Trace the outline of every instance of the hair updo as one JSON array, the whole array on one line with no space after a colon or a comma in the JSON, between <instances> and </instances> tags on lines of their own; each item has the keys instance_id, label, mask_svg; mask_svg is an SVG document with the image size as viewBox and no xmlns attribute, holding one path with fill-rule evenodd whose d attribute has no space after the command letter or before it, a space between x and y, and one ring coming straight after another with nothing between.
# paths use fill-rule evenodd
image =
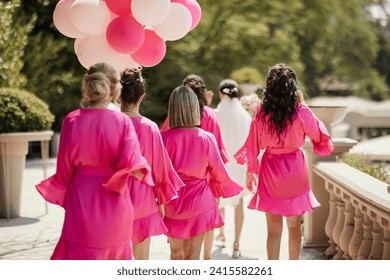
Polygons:
<instances>
[{"instance_id":1,"label":"hair updo","mask_svg":"<svg viewBox=\"0 0 390 280\"><path fill-rule=\"evenodd\" d=\"M200 117L202 120L203 109L204 105L208 104L207 103L206 98L206 86L203 79L199 76L195 74L190 74L183 80L182 85L190 87L195 93L198 99L200 111Z\"/></svg>"},{"instance_id":2,"label":"hair updo","mask_svg":"<svg viewBox=\"0 0 390 280\"><path fill-rule=\"evenodd\" d=\"M226 79L222 81L221 81L219 85L219 92L231 98L238 98L239 89L238 88L238 83L234 80L230 79Z\"/></svg>"},{"instance_id":3,"label":"hair updo","mask_svg":"<svg viewBox=\"0 0 390 280\"><path fill-rule=\"evenodd\" d=\"M120 82L122 86L121 95L122 103L127 104L133 104L137 103L141 95L145 93L145 81L142 76L142 73L140 69L132 69L128 68L121 72Z\"/></svg>"},{"instance_id":4,"label":"hair updo","mask_svg":"<svg viewBox=\"0 0 390 280\"><path fill-rule=\"evenodd\" d=\"M84 76L82 86L82 94L81 107L87 107L91 105L96 102L109 101L112 96L115 100L119 94L118 87L118 74L116 70L110 65L106 63L97 63L89 68L87 72Z\"/></svg>"}]
</instances>

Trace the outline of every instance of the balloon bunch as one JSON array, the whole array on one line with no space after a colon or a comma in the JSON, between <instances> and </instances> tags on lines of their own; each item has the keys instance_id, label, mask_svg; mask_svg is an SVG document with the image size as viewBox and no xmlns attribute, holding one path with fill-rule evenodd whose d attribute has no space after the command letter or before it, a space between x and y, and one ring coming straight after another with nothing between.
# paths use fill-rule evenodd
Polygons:
<instances>
[{"instance_id":1,"label":"balloon bunch","mask_svg":"<svg viewBox=\"0 0 390 280\"><path fill-rule=\"evenodd\" d=\"M53 15L53 22L58 31L67 37L75 38L74 49L80 63L83 67L87 68L98 62L106 62L112 64L119 72L128 67L133 68L140 66L151 67L160 63L166 55L166 41L173 41L181 39L197 26L201 17L201 8L196 0L60 0L56 5Z\"/></svg>"}]
</instances>

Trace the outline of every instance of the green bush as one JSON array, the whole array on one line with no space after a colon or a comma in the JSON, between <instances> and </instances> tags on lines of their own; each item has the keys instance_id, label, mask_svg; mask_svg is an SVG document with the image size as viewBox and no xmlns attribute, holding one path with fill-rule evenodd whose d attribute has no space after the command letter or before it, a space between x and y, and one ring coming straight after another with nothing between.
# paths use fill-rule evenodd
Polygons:
<instances>
[{"instance_id":1,"label":"green bush","mask_svg":"<svg viewBox=\"0 0 390 280\"><path fill-rule=\"evenodd\" d=\"M21 132L25 132L46 130L50 129L54 121L54 115L49 110L47 104L33 94L24 90L8 88L0 88L0 133Z\"/></svg>"},{"instance_id":2,"label":"green bush","mask_svg":"<svg viewBox=\"0 0 390 280\"><path fill-rule=\"evenodd\" d=\"M365 173L366 173L375 178L386 183L390 183L390 177L389 173L386 169L386 168L385 164L381 163L374 163L367 160L363 154L344 154L342 158L339 160L341 161Z\"/></svg>"}]
</instances>

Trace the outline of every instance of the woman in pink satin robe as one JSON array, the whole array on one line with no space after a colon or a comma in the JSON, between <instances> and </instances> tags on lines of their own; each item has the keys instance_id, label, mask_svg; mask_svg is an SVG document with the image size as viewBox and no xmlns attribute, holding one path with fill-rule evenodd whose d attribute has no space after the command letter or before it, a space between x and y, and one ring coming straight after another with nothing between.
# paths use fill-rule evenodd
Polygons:
<instances>
[{"instance_id":1,"label":"woman in pink satin robe","mask_svg":"<svg viewBox=\"0 0 390 280\"><path fill-rule=\"evenodd\" d=\"M141 182L133 184L130 188L130 194L134 211L134 220L132 240L133 244L133 252L135 260L148 260L149 256L151 236L156 236L168 232L163 220L164 214L164 205L178 196L177 192L184 184L175 171L163 144L160 132L157 124L145 117L140 115L139 111L140 105L145 95L145 83L140 69L125 69L121 74L120 82L122 86L120 98L121 108L122 112L129 116L135 128L140 144L142 154L146 159L151 168L155 186L143 186Z\"/></svg>"},{"instance_id":2,"label":"woman in pink satin robe","mask_svg":"<svg viewBox=\"0 0 390 280\"><path fill-rule=\"evenodd\" d=\"M223 142L220 130L220 125L216 114L214 110L210 107L205 105L209 104L206 99L206 86L202 78L195 74L189 74L183 81L182 85L190 87L195 93L197 95L200 109L200 121L201 119L200 127L204 130L211 133L215 136L219 151L224 163L228 162L230 159L227 152ZM161 127L160 131L163 132L168 130L169 115Z\"/></svg>"},{"instance_id":3,"label":"woman in pink satin robe","mask_svg":"<svg viewBox=\"0 0 390 280\"><path fill-rule=\"evenodd\" d=\"M266 212L267 226L268 230L267 247L268 259L278 259L282 232L282 218L286 216L289 235L289 259L299 259L301 245L301 215L306 212L310 212L315 207L320 206L310 188L307 168L303 152L300 147L304 145L306 136L313 142L314 152L320 155L329 155L333 150L331 138L324 125L311 111L304 102L302 94L299 90L296 76L292 68L284 64L277 64L269 69L261 104L257 109L251 124L249 135L244 145L234 156L239 163L247 162L247 188L254 193L254 185L258 186L257 191L250 202L248 208ZM258 157L262 149L264 153L259 165ZM259 174L258 185L254 174Z\"/></svg>"},{"instance_id":4,"label":"woman in pink satin robe","mask_svg":"<svg viewBox=\"0 0 390 280\"><path fill-rule=\"evenodd\" d=\"M171 250L171 259L199 259L202 244L205 233L224 224L217 205L216 198L223 197L231 197L240 193L243 188L229 176L219 152L214 135L198 127L200 123L199 104L195 93L190 87L180 86L172 92L169 102L169 130L162 132L163 141L176 171L185 184L179 191L179 197L166 204L164 221L168 229L167 234Z\"/></svg>"},{"instance_id":5,"label":"woman in pink satin robe","mask_svg":"<svg viewBox=\"0 0 390 280\"><path fill-rule=\"evenodd\" d=\"M36 186L41 195L49 202L62 206L65 210L65 216L61 236L50 259L92 260L97 259L133 259L131 238L133 225L133 209L129 194L128 181L137 181L136 177L147 185L154 185L146 159L142 156L137 136L130 119L124 114L107 108L108 104L118 95L118 74L113 67L105 63L99 63L90 67L84 77L82 91L84 108L72 112L67 115L63 122L57 161L56 173Z\"/></svg>"}]
</instances>

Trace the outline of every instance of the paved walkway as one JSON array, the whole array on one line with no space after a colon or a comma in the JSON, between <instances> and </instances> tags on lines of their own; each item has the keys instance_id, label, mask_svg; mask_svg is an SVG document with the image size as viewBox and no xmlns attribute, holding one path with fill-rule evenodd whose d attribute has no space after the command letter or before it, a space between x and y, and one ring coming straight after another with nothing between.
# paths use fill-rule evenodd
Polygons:
<instances>
[{"instance_id":1,"label":"paved walkway","mask_svg":"<svg viewBox=\"0 0 390 280\"><path fill-rule=\"evenodd\" d=\"M64 212L62 208L58 206L50 204L46 204L35 188L35 184L39 183L44 177L42 168L42 164L40 160L27 160L26 167L23 176L23 181L21 205L21 217L12 219L8 221L4 219L0 219L0 259L11 260L48 260L60 235ZM244 211L245 218L240 247L242 255L241 260L255 260L257 259L266 260L266 227L264 213L246 209ZM223 260L232 260L231 255L232 245L234 236L233 225L233 208L226 208L225 231L227 239L226 248L219 247L215 243L212 252L212 259ZM152 237L150 259L155 260L165 260L169 259L169 247L164 236ZM306 249L302 250L301 259L322 259L320 250ZM285 260L288 259L287 236L286 229L282 237L281 253L280 258ZM49 159L48 176L51 176L55 171L55 159ZM246 197L244 204L248 204L250 197ZM46 205L49 209L46 215Z\"/></svg>"}]
</instances>

